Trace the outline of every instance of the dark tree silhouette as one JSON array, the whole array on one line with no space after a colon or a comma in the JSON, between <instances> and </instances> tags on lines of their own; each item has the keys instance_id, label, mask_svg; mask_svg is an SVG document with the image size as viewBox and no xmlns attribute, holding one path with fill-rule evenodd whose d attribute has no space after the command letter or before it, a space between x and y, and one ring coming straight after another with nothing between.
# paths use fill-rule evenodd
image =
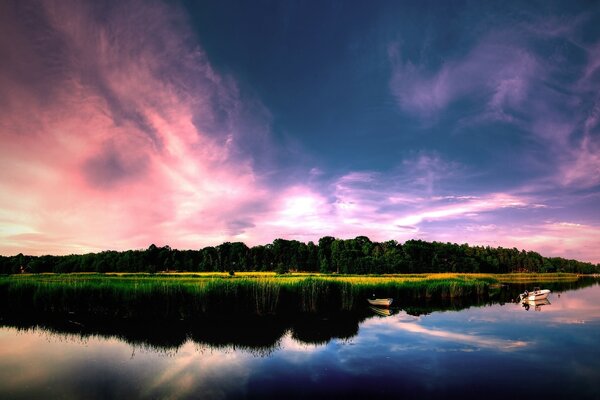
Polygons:
<instances>
[{"instance_id":1,"label":"dark tree silhouette","mask_svg":"<svg viewBox=\"0 0 600 400\"><path fill-rule=\"evenodd\" d=\"M505 273L512 272L565 272L587 274L600 272L600 265L557 257L547 258L535 252L501 247L496 248L458 244L410 240L401 245L397 241L375 242L364 236L344 240L327 236L320 239L318 244L300 242L295 240L277 239L271 244L255 246L251 248L240 242L227 242L215 247L207 247L197 250L176 250L168 246L160 247L152 244L146 250L108 251L79 255L53 256L31 256L20 254L13 256L0 256L0 273L5 274L54 272L58 273L81 272L146 272L153 273L163 271L318 271L325 273L364 274L455 272Z\"/></svg>"}]
</instances>

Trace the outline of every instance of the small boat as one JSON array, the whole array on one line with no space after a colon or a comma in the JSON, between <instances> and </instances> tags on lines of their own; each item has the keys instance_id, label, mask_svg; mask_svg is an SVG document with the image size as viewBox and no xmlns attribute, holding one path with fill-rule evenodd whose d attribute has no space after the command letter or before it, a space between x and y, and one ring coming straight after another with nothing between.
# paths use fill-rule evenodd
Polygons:
<instances>
[{"instance_id":1,"label":"small boat","mask_svg":"<svg viewBox=\"0 0 600 400\"><path fill-rule=\"evenodd\" d=\"M538 287L534 287L534 290L530 292L526 290L525 292L519 295L519 297L520 301L524 302L525 301L533 301L546 299L551 292L550 290L546 289L541 289Z\"/></svg>"},{"instance_id":2,"label":"small boat","mask_svg":"<svg viewBox=\"0 0 600 400\"><path fill-rule=\"evenodd\" d=\"M367 299L367 300L372 306L379 307L389 307L393 301L393 298L389 298L379 299L376 298L372 299Z\"/></svg>"}]
</instances>

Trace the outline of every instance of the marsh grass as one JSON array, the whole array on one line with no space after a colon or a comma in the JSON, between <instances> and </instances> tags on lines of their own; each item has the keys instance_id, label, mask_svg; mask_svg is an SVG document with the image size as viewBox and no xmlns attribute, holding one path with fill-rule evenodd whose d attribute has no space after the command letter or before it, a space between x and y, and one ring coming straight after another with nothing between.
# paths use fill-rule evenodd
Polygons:
<instances>
[{"instance_id":1,"label":"marsh grass","mask_svg":"<svg viewBox=\"0 0 600 400\"><path fill-rule=\"evenodd\" d=\"M374 294L378 297L393 297L397 301L421 299L486 298L489 294L490 285L500 282L513 282L520 283L544 279L565 280L577 279L576 275L562 274L558 275L529 275L448 274L383 275L371 276L296 273L277 275L270 272L237 272L234 276L224 273L105 274L56 274L16 275L0 277L0 306L6 311L23 309L54 313L68 313L128 318L161 318L184 319L207 314L242 314L263 315L292 312L311 313L325 311L346 311L364 307L368 297Z\"/></svg>"}]
</instances>

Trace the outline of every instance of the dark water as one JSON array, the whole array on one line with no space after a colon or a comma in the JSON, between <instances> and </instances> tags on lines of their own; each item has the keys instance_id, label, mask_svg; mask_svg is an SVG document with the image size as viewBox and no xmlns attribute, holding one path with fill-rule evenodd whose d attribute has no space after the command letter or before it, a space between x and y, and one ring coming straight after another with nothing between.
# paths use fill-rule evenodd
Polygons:
<instances>
[{"instance_id":1,"label":"dark water","mask_svg":"<svg viewBox=\"0 0 600 400\"><path fill-rule=\"evenodd\" d=\"M512 294L499 295L499 303L405 304L391 316L379 316L367 308L356 312L325 315L277 316L239 319L227 314L189 324L185 321L110 321L78 316L60 318L38 315L2 316L0 332L0 398L312 398L316 397L443 398L495 398L594 399L600 398L600 285L568 290L555 286L547 304L527 307L506 301Z\"/></svg>"}]
</instances>

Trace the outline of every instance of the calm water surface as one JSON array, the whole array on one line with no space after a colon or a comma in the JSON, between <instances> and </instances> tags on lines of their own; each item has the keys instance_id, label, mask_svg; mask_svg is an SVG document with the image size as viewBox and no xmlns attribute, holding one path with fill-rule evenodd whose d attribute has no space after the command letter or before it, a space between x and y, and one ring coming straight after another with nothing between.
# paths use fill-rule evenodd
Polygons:
<instances>
[{"instance_id":1,"label":"calm water surface","mask_svg":"<svg viewBox=\"0 0 600 400\"><path fill-rule=\"evenodd\" d=\"M579 399L600 399L600 287L596 284L586 288L550 294L550 304L527 308L515 303L475 306L458 311L438 311L418 316L410 315L401 310L388 318L376 315L358 318L358 331L328 339L320 339L319 321L302 328L288 329L271 345L250 345L225 341L220 344L189 338L174 346L156 346L121 338L117 335L67 333L68 329L18 328L4 321L0 330L0 398L259 398L284 396L290 398L326 397L463 398L521 398L568 399L577 395ZM332 326L329 319L321 318L322 326ZM235 329L254 329L242 324Z\"/></svg>"}]
</instances>

